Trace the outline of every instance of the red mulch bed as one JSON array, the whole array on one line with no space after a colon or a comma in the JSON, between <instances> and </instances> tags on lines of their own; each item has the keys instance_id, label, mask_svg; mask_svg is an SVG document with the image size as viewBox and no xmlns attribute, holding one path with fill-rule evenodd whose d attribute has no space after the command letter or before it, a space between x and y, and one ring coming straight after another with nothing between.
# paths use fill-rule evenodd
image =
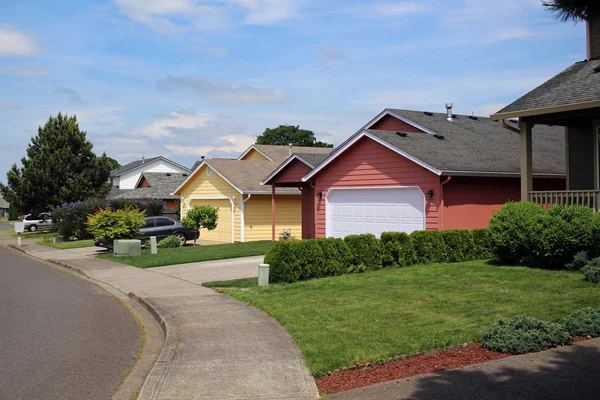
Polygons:
<instances>
[{"instance_id":1,"label":"red mulch bed","mask_svg":"<svg viewBox=\"0 0 600 400\"><path fill-rule=\"evenodd\" d=\"M508 357L509 355L487 350L479 344L474 344L457 350L444 350L436 353L420 355L397 361L393 361L385 364L369 366L350 370L342 370L326 376L316 381L320 393L331 394L345 391L379 383L442 370L458 368L471 365Z\"/></svg>"}]
</instances>

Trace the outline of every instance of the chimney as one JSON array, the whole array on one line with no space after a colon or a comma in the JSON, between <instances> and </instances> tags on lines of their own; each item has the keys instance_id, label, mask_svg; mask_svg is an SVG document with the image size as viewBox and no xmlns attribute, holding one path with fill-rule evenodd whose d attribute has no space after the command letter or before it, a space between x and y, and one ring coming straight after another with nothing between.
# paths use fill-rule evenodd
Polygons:
<instances>
[{"instance_id":1,"label":"chimney","mask_svg":"<svg viewBox=\"0 0 600 400\"><path fill-rule=\"evenodd\" d=\"M595 17L597 18L592 18L586 21L587 29L587 61L598 59L600 58L600 17Z\"/></svg>"},{"instance_id":2,"label":"chimney","mask_svg":"<svg viewBox=\"0 0 600 400\"><path fill-rule=\"evenodd\" d=\"M292 143L290 143L288 144L289 148L289 152L288 156L291 156L292 154Z\"/></svg>"},{"instance_id":3,"label":"chimney","mask_svg":"<svg viewBox=\"0 0 600 400\"><path fill-rule=\"evenodd\" d=\"M447 103L445 106L447 115L446 119L451 122L454 122L454 119L452 111L453 105L452 103Z\"/></svg>"}]
</instances>

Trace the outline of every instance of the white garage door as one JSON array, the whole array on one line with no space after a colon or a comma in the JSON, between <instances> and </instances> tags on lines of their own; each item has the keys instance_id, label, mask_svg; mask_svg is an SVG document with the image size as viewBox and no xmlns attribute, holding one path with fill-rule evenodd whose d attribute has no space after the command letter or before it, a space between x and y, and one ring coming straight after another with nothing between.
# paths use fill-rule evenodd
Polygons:
<instances>
[{"instance_id":1,"label":"white garage door","mask_svg":"<svg viewBox=\"0 0 600 400\"><path fill-rule=\"evenodd\" d=\"M417 187L401 187L403 188L367 189L329 189L326 198L326 236L331 237L337 237L342 238L348 235L370 233L379 237L382 232L391 231L411 233L416 230L425 230L425 204L423 192Z\"/></svg>"}]
</instances>

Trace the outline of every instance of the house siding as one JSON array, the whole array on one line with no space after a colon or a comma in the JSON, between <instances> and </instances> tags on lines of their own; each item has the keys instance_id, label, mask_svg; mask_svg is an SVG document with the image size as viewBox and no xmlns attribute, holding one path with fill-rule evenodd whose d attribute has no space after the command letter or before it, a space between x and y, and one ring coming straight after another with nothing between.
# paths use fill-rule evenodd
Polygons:
<instances>
[{"instance_id":1,"label":"house siding","mask_svg":"<svg viewBox=\"0 0 600 400\"><path fill-rule=\"evenodd\" d=\"M397 186L417 186L425 193L432 189L434 193L433 198L426 198L425 211L426 230L439 230L440 181L439 177L433 173L365 136L353 145L316 175L316 185L315 192L322 192L322 199L316 199L316 237L326 237L326 220L325 199L329 188L358 187Z\"/></svg>"},{"instance_id":2,"label":"house siding","mask_svg":"<svg viewBox=\"0 0 600 400\"><path fill-rule=\"evenodd\" d=\"M188 203L192 196L204 197L235 196L237 203L241 197L241 194L214 171L209 178L206 174L207 165L204 165L201 170L196 173L181 190L181 195L184 197L181 205L181 216L183 219L189 210ZM201 239L232 242L231 225L231 202L227 199L197 199L191 201L191 206L196 205L211 205L215 207L219 207L219 221L216 229L212 231L201 230ZM239 239L239 205L236 204L236 209L237 228L235 233L238 241Z\"/></svg>"},{"instance_id":3,"label":"house siding","mask_svg":"<svg viewBox=\"0 0 600 400\"><path fill-rule=\"evenodd\" d=\"M296 159L291 162L271 180L271 183L297 183L302 182L302 178L312 170L312 169L302 162Z\"/></svg>"},{"instance_id":4,"label":"house siding","mask_svg":"<svg viewBox=\"0 0 600 400\"><path fill-rule=\"evenodd\" d=\"M476 229L488 227L492 214L509 201L520 201L520 178L491 178L469 177L452 177L448 184L444 185L441 229L445 230L460 229ZM535 178L533 182L534 190L565 190L565 179L547 179Z\"/></svg>"},{"instance_id":5,"label":"house siding","mask_svg":"<svg viewBox=\"0 0 600 400\"><path fill-rule=\"evenodd\" d=\"M271 213L271 195L253 195L245 204L245 241L267 240L271 240L272 236ZM276 207L276 240L280 231L289 229L294 237L298 238L302 238L302 223L301 200L300 195L276 195L275 199Z\"/></svg>"},{"instance_id":6,"label":"house siding","mask_svg":"<svg viewBox=\"0 0 600 400\"><path fill-rule=\"evenodd\" d=\"M415 133L423 133L423 131L413 126L390 115L386 115L370 127L370 129L382 130L395 131Z\"/></svg>"},{"instance_id":7,"label":"house siding","mask_svg":"<svg viewBox=\"0 0 600 400\"><path fill-rule=\"evenodd\" d=\"M316 238L315 223L315 196L316 196L314 188L309 184L303 185L302 194L302 239L309 239Z\"/></svg>"},{"instance_id":8,"label":"house siding","mask_svg":"<svg viewBox=\"0 0 600 400\"><path fill-rule=\"evenodd\" d=\"M240 160L259 161L269 161L267 158L260 153L254 149L252 149Z\"/></svg>"},{"instance_id":9,"label":"house siding","mask_svg":"<svg viewBox=\"0 0 600 400\"><path fill-rule=\"evenodd\" d=\"M121 189L134 189L140 177L143 172L188 173L188 171L179 168L161 159L155 161L146 163L136 168L121 175L118 180L113 180L113 185L117 186Z\"/></svg>"}]
</instances>

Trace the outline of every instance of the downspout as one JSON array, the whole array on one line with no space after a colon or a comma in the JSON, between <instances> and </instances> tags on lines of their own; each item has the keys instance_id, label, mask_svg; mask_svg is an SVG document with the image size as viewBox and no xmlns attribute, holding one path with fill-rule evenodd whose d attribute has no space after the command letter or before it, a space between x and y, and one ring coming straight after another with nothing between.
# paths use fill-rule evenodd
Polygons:
<instances>
[{"instance_id":1,"label":"downspout","mask_svg":"<svg viewBox=\"0 0 600 400\"><path fill-rule=\"evenodd\" d=\"M313 210L313 234L314 238L317 238L317 211L316 188L313 180L308 182L313 190L313 199L314 203Z\"/></svg>"},{"instance_id":2,"label":"downspout","mask_svg":"<svg viewBox=\"0 0 600 400\"><path fill-rule=\"evenodd\" d=\"M231 242L234 243L235 241L235 196L228 197L231 204L231 208L232 228L232 238Z\"/></svg>"},{"instance_id":3,"label":"downspout","mask_svg":"<svg viewBox=\"0 0 600 400\"><path fill-rule=\"evenodd\" d=\"M440 217L440 231L443 230L443 223L444 221L443 216L443 212L445 204L444 195L444 186L449 183L452 177L450 176L449 175L445 181L441 183L440 188L441 188L440 193L441 198Z\"/></svg>"},{"instance_id":4,"label":"downspout","mask_svg":"<svg viewBox=\"0 0 600 400\"><path fill-rule=\"evenodd\" d=\"M245 202L249 200L252 194L248 194L248 196L244 201L243 197L243 193L242 195L241 210L241 242L245 242Z\"/></svg>"},{"instance_id":5,"label":"downspout","mask_svg":"<svg viewBox=\"0 0 600 400\"><path fill-rule=\"evenodd\" d=\"M500 119L501 126L504 128L520 135L521 133L522 132L518 129L514 127L510 126L506 123L505 119Z\"/></svg>"}]
</instances>

